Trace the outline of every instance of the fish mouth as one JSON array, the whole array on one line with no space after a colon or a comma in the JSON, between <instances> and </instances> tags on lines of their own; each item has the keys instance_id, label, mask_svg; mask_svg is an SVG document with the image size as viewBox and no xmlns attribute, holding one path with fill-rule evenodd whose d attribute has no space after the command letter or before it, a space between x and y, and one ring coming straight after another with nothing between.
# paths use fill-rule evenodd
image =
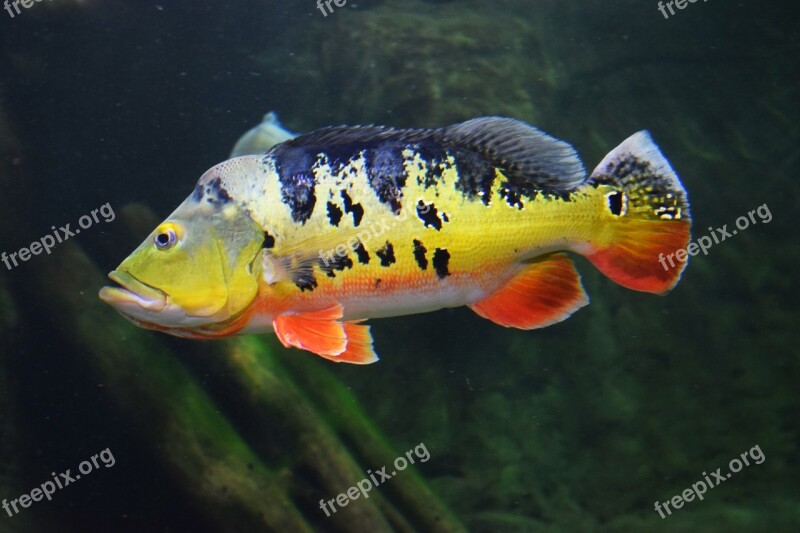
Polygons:
<instances>
[{"instance_id":1,"label":"fish mouth","mask_svg":"<svg viewBox=\"0 0 800 533\"><path fill-rule=\"evenodd\" d=\"M146 284L129 274L115 270L108 274L109 279L118 284L120 287L103 287L99 293L100 299L117 308L131 305L151 311L162 311L167 305L167 295L162 291Z\"/></svg>"}]
</instances>

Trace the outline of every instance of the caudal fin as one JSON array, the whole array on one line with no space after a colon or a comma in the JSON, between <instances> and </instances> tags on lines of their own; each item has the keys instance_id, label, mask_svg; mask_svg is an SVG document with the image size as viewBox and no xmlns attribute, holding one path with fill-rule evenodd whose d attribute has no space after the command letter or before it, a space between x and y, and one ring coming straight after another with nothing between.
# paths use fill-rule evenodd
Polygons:
<instances>
[{"instance_id":1,"label":"caudal fin","mask_svg":"<svg viewBox=\"0 0 800 533\"><path fill-rule=\"evenodd\" d=\"M686 248L690 239L691 218L687 194L672 168L646 131L641 131L631 136L606 156L589 178L588 185L606 191L607 212L606 221L586 257L608 277L627 288L654 293L665 293L676 285L686 264Z\"/></svg>"}]
</instances>

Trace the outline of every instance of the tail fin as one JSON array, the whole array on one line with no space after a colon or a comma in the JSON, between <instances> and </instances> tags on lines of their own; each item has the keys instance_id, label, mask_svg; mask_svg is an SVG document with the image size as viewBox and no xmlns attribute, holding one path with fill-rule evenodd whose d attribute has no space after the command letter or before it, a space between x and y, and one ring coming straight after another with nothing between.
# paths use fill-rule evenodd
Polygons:
<instances>
[{"instance_id":1,"label":"tail fin","mask_svg":"<svg viewBox=\"0 0 800 533\"><path fill-rule=\"evenodd\" d=\"M686 248L689 242L691 219L687 194L674 171L646 131L641 131L631 136L606 156L589 178L588 185L606 190L608 223L586 256L597 268L614 281L628 288L653 293L665 293L676 285L686 264ZM673 259L676 255L684 259Z\"/></svg>"}]
</instances>

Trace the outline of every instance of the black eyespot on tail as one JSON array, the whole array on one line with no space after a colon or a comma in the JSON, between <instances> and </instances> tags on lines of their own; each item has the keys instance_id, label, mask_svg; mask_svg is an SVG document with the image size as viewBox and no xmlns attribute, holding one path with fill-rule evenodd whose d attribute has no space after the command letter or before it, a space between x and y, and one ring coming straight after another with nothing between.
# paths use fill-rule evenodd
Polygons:
<instances>
[{"instance_id":1,"label":"black eyespot on tail","mask_svg":"<svg viewBox=\"0 0 800 533\"><path fill-rule=\"evenodd\" d=\"M616 216L620 216L622 212L623 208L623 194L618 191L614 191L607 195L608 206L611 213Z\"/></svg>"}]
</instances>

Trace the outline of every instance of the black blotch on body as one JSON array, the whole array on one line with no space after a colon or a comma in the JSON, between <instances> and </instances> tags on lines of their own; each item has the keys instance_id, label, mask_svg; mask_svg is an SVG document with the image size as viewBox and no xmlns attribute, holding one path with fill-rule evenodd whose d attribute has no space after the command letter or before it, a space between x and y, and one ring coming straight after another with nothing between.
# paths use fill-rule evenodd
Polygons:
<instances>
[{"instance_id":1,"label":"black blotch on body","mask_svg":"<svg viewBox=\"0 0 800 533\"><path fill-rule=\"evenodd\" d=\"M402 151L402 146L395 142L387 141L365 150L365 158L368 183L382 203L388 204L393 212L397 213L402 207L400 200L402 196L402 188L406 185L407 175L404 169Z\"/></svg>"},{"instance_id":2,"label":"black blotch on body","mask_svg":"<svg viewBox=\"0 0 800 533\"><path fill-rule=\"evenodd\" d=\"M483 203L488 206L491 200L492 188L496 174L494 165L480 154L460 149L455 149L453 155L455 160L458 176L458 180L455 185L457 190L461 191L470 200L480 197Z\"/></svg>"},{"instance_id":3,"label":"black blotch on body","mask_svg":"<svg viewBox=\"0 0 800 533\"><path fill-rule=\"evenodd\" d=\"M267 232L265 230L264 235L264 240L262 246L262 248L269 249L273 248L275 245L275 238Z\"/></svg>"},{"instance_id":4,"label":"black blotch on body","mask_svg":"<svg viewBox=\"0 0 800 533\"><path fill-rule=\"evenodd\" d=\"M376 253L380 259L382 267L388 267L392 264L396 262L393 245L387 241L384 247L376 251Z\"/></svg>"},{"instance_id":5,"label":"black blotch on body","mask_svg":"<svg viewBox=\"0 0 800 533\"><path fill-rule=\"evenodd\" d=\"M342 271L353 266L353 262L347 254L343 258L337 254L331 254L324 259L320 258L318 262L320 268L328 277L335 278L335 271Z\"/></svg>"},{"instance_id":6,"label":"black blotch on body","mask_svg":"<svg viewBox=\"0 0 800 533\"><path fill-rule=\"evenodd\" d=\"M363 244L363 243L359 241L356 246L354 250L356 254L358 262L362 264L368 264L370 260L369 254Z\"/></svg>"},{"instance_id":7,"label":"black blotch on body","mask_svg":"<svg viewBox=\"0 0 800 533\"><path fill-rule=\"evenodd\" d=\"M418 170L424 170L424 175L417 181L427 189L435 185L440 181L445 170L449 168L447 160L447 151L439 143L428 141L423 141L413 145L414 150L424 162L424 166Z\"/></svg>"},{"instance_id":8,"label":"black blotch on body","mask_svg":"<svg viewBox=\"0 0 800 533\"><path fill-rule=\"evenodd\" d=\"M343 200L344 210L347 214L352 214L353 218L353 222L355 227L359 226L364 214L364 210L360 203L353 203L351 198L346 191L342 190L340 193Z\"/></svg>"},{"instance_id":9,"label":"black blotch on body","mask_svg":"<svg viewBox=\"0 0 800 533\"><path fill-rule=\"evenodd\" d=\"M331 225L338 226L339 222L340 222L343 215L342 210L338 206L331 202L327 202L327 208L328 218Z\"/></svg>"},{"instance_id":10,"label":"black blotch on body","mask_svg":"<svg viewBox=\"0 0 800 533\"><path fill-rule=\"evenodd\" d=\"M442 279L450 275L448 268L450 253L446 249L436 248L433 254L432 263L438 277Z\"/></svg>"},{"instance_id":11,"label":"black blotch on body","mask_svg":"<svg viewBox=\"0 0 800 533\"><path fill-rule=\"evenodd\" d=\"M375 282L374 287L376 289L378 288L382 281L382 279L380 278L375 278Z\"/></svg>"},{"instance_id":12,"label":"black blotch on body","mask_svg":"<svg viewBox=\"0 0 800 533\"><path fill-rule=\"evenodd\" d=\"M292 217L295 222L305 223L311 216L316 201L315 190L316 182L312 170L315 156L302 149L287 148L280 151L276 151L273 158L281 187L282 202L290 208Z\"/></svg>"},{"instance_id":13,"label":"black blotch on body","mask_svg":"<svg viewBox=\"0 0 800 533\"><path fill-rule=\"evenodd\" d=\"M622 194L618 191L614 191L607 196L608 205L609 209L613 215L618 216L621 214L622 210L623 198Z\"/></svg>"},{"instance_id":14,"label":"black blotch on body","mask_svg":"<svg viewBox=\"0 0 800 533\"><path fill-rule=\"evenodd\" d=\"M208 203L216 207L219 207L226 204L232 200L226 189L221 185L221 177L217 176L203 183L198 183L192 195L193 200L200 202L204 197Z\"/></svg>"},{"instance_id":15,"label":"black blotch on body","mask_svg":"<svg viewBox=\"0 0 800 533\"><path fill-rule=\"evenodd\" d=\"M426 256L427 250L421 241L415 239L413 242L414 248L413 253L416 261L418 265L421 270L426 270L428 266L428 260Z\"/></svg>"},{"instance_id":16,"label":"black blotch on body","mask_svg":"<svg viewBox=\"0 0 800 533\"><path fill-rule=\"evenodd\" d=\"M438 231L442 229L442 220L439 218L437 209L433 203L426 205L421 199L416 206L417 215L423 222L425 227L431 226Z\"/></svg>"},{"instance_id":17,"label":"black blotch on body","mask_svg":"<svg viewBox=\"0 0 800 533\"><path fill-rule=\"evenodd\" d=\"M203 184L199 183L198 183L195 188L191 196L191 197L195 202L199 202L202 200L204 193L204 188Z\"/></svg>"},{"instance_id":18,"label":"black blotch on body","mask_svg":"<svg viewBox=\"0 0 800 533\"><path fill-rule=\"evenodd\" d=\"M550 200L571 201L572 197L572 193L576 190L574 189L563 190L547 188L544 188L539 191L540 195L545 198Z\"/></svg>"},{"instance_id":19,"label":"black blotch on body","mask_svg":"<svg viewBox=\"0 0 800 533\"><path fill-rule=\"evenodd\" d=\"M499 191L500 196L507 202L509 206L521 209L525 206L522 201L524 198L531 201L535 199L537 192L536 188L527 183L514 184L507 182L502 185Z\"/></svg>"},{"instance_id":20,"label":"black blotch on body","mask_svg":"<svg viewBox=\"0 0 800 533\"><path fill-rule=\"evenodd\" d=\"M523 208L524 204L523 200L532 201L539 195L549 200L556 199L564 201L570 201L572 190L544 189L526 181L514 182L509 180L500 187L499 194L512 207Z\"/></svg>"},{"instance_id":21,"label":"black blotch on body","mask_svg":"<svg viewBox=\"0 0 800 533\"><path fill-rule=\"evenodd\" d=\"M295 281L295 285L303 292L307 290L312 292L318 285L316 279L313 274L304 274L299 276Z\"/></svg>"}]
</instances>

